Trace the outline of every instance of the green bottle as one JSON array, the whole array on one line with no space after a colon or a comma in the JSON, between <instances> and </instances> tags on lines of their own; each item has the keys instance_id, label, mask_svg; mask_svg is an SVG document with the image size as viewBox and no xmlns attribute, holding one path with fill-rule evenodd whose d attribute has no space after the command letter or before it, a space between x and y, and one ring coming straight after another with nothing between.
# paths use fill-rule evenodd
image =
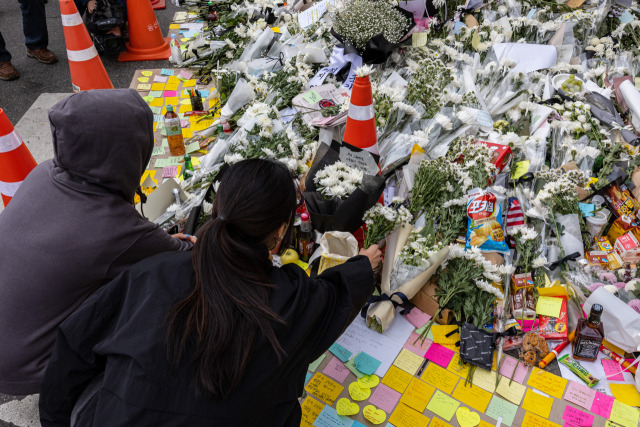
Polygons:
<instances>
[{"instance_id":1,"label":"green bottle","mask_svg":"<svg viewBox=\"0 0 640 427\"><path fill-rule=\"evenodd\" d=\"M192 164L191 156L189 154L185 154L184 157L183 177L185 180L190 178L193 177L194 173L194 168Z\"/></svg>"}]
</instances>

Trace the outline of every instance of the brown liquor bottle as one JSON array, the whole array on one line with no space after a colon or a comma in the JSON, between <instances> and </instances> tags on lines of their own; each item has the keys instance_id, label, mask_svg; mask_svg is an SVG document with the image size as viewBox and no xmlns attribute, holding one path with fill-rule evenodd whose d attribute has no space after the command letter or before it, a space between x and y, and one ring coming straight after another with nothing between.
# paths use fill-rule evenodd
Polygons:
<instances>
[{"instance_id":1,"label":"brown liquor bottle","mask_svg":"<svg viewBox=\"0 0 640 427\"><path fill-rule=\"evenodd\" d=\"M573 344L573 358L577 360L588 361L595 361L598 356L599 349L604 338L604 327L600 320L604 308L599 304L594 304L587 319L579 319Z\"/></svg>"}]
</instances>

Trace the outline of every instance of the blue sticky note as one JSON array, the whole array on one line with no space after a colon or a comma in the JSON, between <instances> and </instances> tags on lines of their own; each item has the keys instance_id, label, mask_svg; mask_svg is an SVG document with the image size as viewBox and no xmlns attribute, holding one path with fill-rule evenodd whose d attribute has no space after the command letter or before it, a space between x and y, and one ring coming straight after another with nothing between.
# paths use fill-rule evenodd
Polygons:
<instances>
[{"instance_id":1,"label":"blue sticky note","mask_svg":"<svg viewBox=\"0 0 640 427\"><path fill-rule=\"evenodd\" d=\"M365 425L361 423L356 420L355 419L352 425L352 427L366 427Z\"/></svg>"},{"instance_id":2,"label":"blue sticky note","mask_svg":"<svg viewBox=\"0 0 640 427\"><path fill-rule=\"evenodd\" d=\"M466 25L460 21L457 21L454 25L454 30L453 28L454 34L459 34L462 27L466 27Z\"/></svg>"},{"instance_id":3,"label":"blue sticky note","mask_svg":"<svg viewBox=\"0 0 640 427\"><path fill-rule=\"evenodd\" d=\"M169 69L164 69L164 67L161 71L161 75L172 76L174 75L174 71Z\"/></svg>"},{"instance_id":4,"label":"blue sticky note","mask_svg":"<svg viewBox=\"0 0 640 427\"><path fill-rule=\"evenodd\" d=\"M312 376L313 374L311 372L307 372L306 375L304 385L305 383L305 387L306 385Z\"/></svg>"},{"instance_id":5,"label":"blue sticky note","mask_svg":"<svg viewBox=\"0 0 640 427\"><path fill-rule=\"evenodd\" d=\"M201 96L201 97L205 98L209 95L210 91L210 90L206 89L208 90L201 90L199 91Z\"/></svg>"},{"instance_id":6,"label":"blue sticky note","mask_svg":"<svg viewBox=\"0 0 640 427\"><path fill-rule=\"evenodd\" d=\"M364 352L361 352L356 356L355 361L356 368L361 372L367 375L373 375L377 369L381 365L381 361L380 361Z\"/></svg>"},{"instance_id":7,"label":"blue sticky note","mask_svg":"<svg viewBox=\"0 0 640 427\"><path fill-rule=\"evenodd\" d=\"M530 10L527 15L527 18L531 19L536 12L537 10L538 9L534 8Z\"/></svg>"},{"instance_id":8,"label":"blue sticky note","mask_svg":"<svg viewBox=\"0 0 640 427\"><path fill-rule=\"evenodd\" d=\"M624 24L624 23L628 23L633 21L634 19L633 15L627 10L624 10L626 11L622 13L619 18L620 22Z\"/></svg>"},{"instance_id":9,"label":"blue sticky note","mask_svg":"<svg viewBox=\"0 0 640 427\"><path fill-rule=\"evenodd\" d=\"M314 426L319 427L352 427L355 421L346 416L339 416L336 410L328 405L325 405L321 412L316 419L313 424Z\"/></svg>"},{"instance_id":10,"label":"blue sticky note","mask_svg":"<svg viewBox=\"0 0 640 427\"><path fill-rule=\"evenodd\" d=\"M329 351L335 355L339 359L343 362L347 362L353 353L351 352L340 345L336 343L334 343L329 349Z\"/></svg>"},{"instance_id":11,"label":"blue sticky note","mask_svg":"<svg viewBox=\"0 0 640 427\"><path fill-rule=\"evenodd\" d=\"M160 114L156 115L153 116L153 121L155 122L159 122L163 120L163 116Z\"/></svg>"},{"instance_id":12,"label":"blue sticky note","mask_svg":"<svg viewBox=\"0 0 640 427\"><path fill-rule=\"evenodd\" d=\"M594 216L595 205L593 204L583 203L579 203L579 207L584 217Z\"/></svg>"}]
</instances>

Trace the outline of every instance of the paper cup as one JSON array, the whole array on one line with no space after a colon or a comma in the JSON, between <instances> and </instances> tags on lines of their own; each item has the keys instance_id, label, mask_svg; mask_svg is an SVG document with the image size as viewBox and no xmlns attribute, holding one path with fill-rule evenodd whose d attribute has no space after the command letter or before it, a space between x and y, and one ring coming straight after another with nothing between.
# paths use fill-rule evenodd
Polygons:
<instances>
[{"instance_id":1,"label":"paper cup","mask_svg":"<svg viewBox=\"0 0 640 427\"><path fill-rule=\"evenodd\" d=\"M600 211L593 216L586 218L588 231L592 238L600 234L603 228L608 222L608 215L604 212Z\"/></svg>"}]
</instances>

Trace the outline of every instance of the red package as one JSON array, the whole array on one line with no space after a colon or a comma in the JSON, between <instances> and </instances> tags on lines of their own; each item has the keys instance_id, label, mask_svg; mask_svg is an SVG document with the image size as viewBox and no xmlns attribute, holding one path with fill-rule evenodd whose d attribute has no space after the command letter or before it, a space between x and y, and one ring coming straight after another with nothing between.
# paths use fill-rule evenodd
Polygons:
<instances>
[{"instance_id":1,"label":"red package","mask_svg":"<svg viewBox=\"0 0 640 427\"><path fill-rule=\"evenodd\" d=\"M562 304L559 317L555 318L541 315L539 317L539 335L543 337L547 340L559 340L566 339L568 335L568 330L567 323L568 319L567 312L567 301L565 296L552 297L555 298L562 298Z\"/></svg>"},{"instance_id":2,"label":"red package","mask_svg":"<svg viewBox=\"0 0 640 427\"><path fill-rule=\"evenodd\" d=\"M508 165L512 157L512 152L511 148L507 145L500 144L484 141L476 141L489 147L493 152L493 156L491 160L493 164L497 167L499 173Z\"/></svg>"}]
</instances>

